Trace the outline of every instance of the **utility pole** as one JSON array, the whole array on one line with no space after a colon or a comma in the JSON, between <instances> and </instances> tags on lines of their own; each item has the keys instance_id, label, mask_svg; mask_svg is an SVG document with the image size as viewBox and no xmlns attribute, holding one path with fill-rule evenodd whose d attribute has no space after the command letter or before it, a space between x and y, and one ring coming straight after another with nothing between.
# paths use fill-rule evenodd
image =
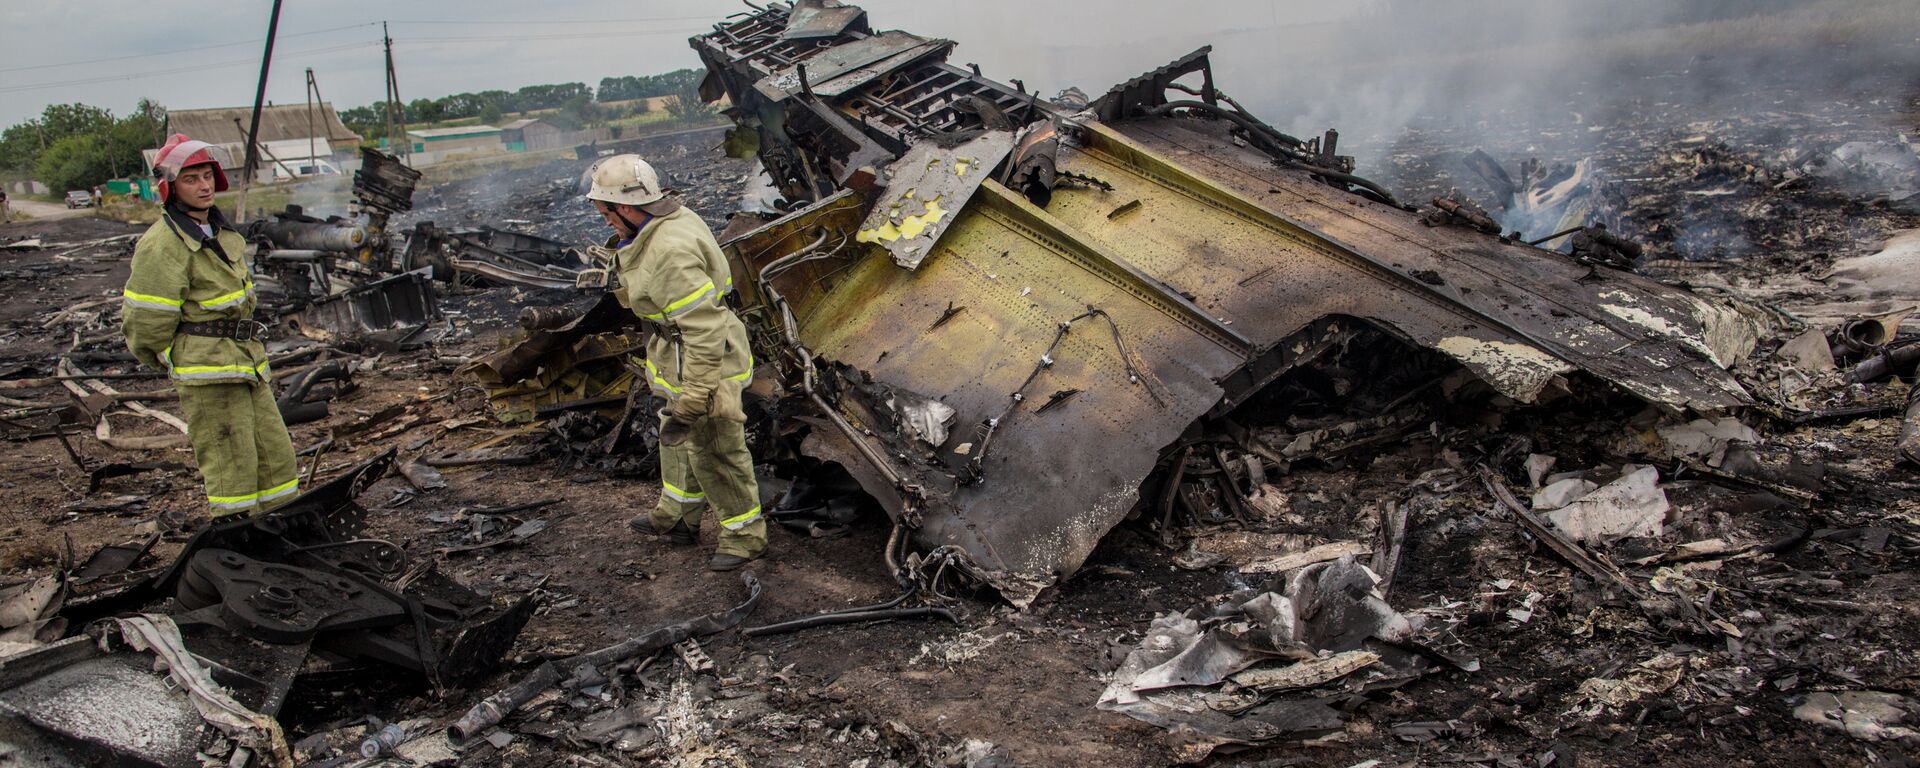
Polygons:
<instances>
[{"instance_id":1,"label":"utility pole","mask_svg":"<svg viewBox=\"0 0 1920 768\"><path fill-rule=\"evenodd\" d=\"M397 84L397 76L392 51L392 40L387 31L387 22L382 21L385 61L388 113L388 121L387 130L390 142L395 142L399 150L396 154L401 157L410 159L411 143L407 140L404 113L404 105L400 100Z\"/></svg>"},{"instance_id":2,"label":"utility pole","mask_svg":"<svg viewBox=\"0 0 1920 768\"><path fill-rule=\"evenodd\" d=\"M391 48L391 40L387 33L387 24L383 20L383 43L385 52L384 83L385 93L384 100L385 134L390 153L397 155L399 137L395 136L395 112Z\"/></svg>"},{"instance_id":3,"label":"utility pole","mask_svg":"<svg viewBox=\"0 0 1920 768\"><path fill-rule=\"evenodd\" d=\"M309 166L318 168L316 145L314 134L314 115L313 110L316 99L317 87L312 67L305 69L306 77L307 116L309 140Z\"/></svg>"},{"instance_id":4,"label":"utility pole","mask_svg":"<svg viewBox=\"0 0 1920 768\"><path fill-rule=\"evenodd\" d=\"M236 206L236 222L243 222L246 217L245 201L251 185L258 156L257 147L257 137L261 114L281 7L281 0L274 0L256 93L247 139L242 186Z\"/></svg>"}]
</instances>

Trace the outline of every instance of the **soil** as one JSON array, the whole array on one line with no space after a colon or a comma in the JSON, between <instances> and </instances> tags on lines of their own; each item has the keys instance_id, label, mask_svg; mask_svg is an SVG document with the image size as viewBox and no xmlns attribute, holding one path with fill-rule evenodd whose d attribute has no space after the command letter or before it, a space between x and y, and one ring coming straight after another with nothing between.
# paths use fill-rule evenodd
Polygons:
<instances>
[{"instance_id":1,"label":"soil","mask_svg":"<svg viewBox=\"0 0 1920 768\"><path fill-rule=\"evenodd\" d=\"M1597 397L1526 409L1465 409L1376 454L1311 464L1271 481L1299 525L1321 533L1371 535L1373 516L1385 501L1410 505L1409 536L1388 601L1422 618L1450 656L1478 661L1477 671L1440 671L1390 691L1339 698L1350 719L1345 733L1309 744L1283 742L1210 758L1213 765L1657 765L1798 766L1911 764L1914 743L1871 743L1794 719L1792 709L1811 691L1846 689L1916 693L1920 629L1920 474L1891 462L1896 419L1868 418L1793 427L1758 421L1771 454L1826 465L1826 490L1811 507L1663 471L1678 512L1658 547L1715 537L1764 548L1742 556L1673 565L1669 581L1737 630L1711 635L1605 589L1538 546L1485 492L1470 470L1520 436L1572 469L1630 460L1617 446L1636 431L1637 407ZM980 592L952 603L958 621L921 620L820 628L753 640L732 631L701 641L716 668L697 674L670 653L618 674L601 699L577 692L544 698L506 722L511 744L476 746L458 759L462 765L991 765L989 746L1021 765L1165 766L1175 757L1164 730L1093 707L1111 672L1154 616L1204 607L1260 583L1228 566L1187 571L1142 523L1112 531L1079 573L1021 613ZM393 476L362 493L370 532L501 598L536 591L542 604L501 670L482 685L437 695L372 681L299 693L284 715L292 739L327 733L346 739L365 715L446 723L541 660L598 648L651 628L736 604L746 594L737 575L705 571L713 531L692 548L634 534L625 522L654 504L658 483L547 463L445 469L448 488L421 494ZM319 445L337 427L404 403L406 414L335 443L302 465L323 479L396 445L406 458L471 447L513 431L489 420L479 389L454 374L460 362L496 347L519 306L579 301L565 294L498 289L445 296L455 330L429 353L372 356L326 420L292 427L296 447ZM0 465L0 582L19 582L147 530L179 531L205 515L195 471L155 471L109 480L96 492L60 441L10 426ZM0 305L0 380L45 375L78 334L93 373L135 370L117 351L117 301L56 319L61 309L118 294L130 244L81 245L142 228L81 217L0 225L0 243L38 235L42 251L0 251L0 279L14 299ZM749 625L881 601L898 592L881 559L887 524L869 513L843 538L812 539L775 525L768 557L750 566L767 590ZM425 190L419 215L453 225L561 211L576 161ZM453 554L462 510L554 498L560 503L518 516L552 523L522 546ZM707 140L673 155L675 177L710 181L688 203L718 225L745 164L715 156ZM656 731L632 744L593 745L568 732L625 701L660 705ZM1593 680L1618 680L1668 653L1683 660L1677 683L1607 706L1581 692ZM186 450L117 453L80 432L68 440L84 462L192 461ZM1838 249L1819 242L1798 253L1779 246L1743 268L1792 270ZM1834 189L1778 197L1775 203L1827 217ZM1413 163L1398 172L1404 189L1428 192L1444 183L1431 166ZM1409 146L1462 154L1472 144L1436 129ZM1920 225L1914 216L1874 206L1873 233ZM571 212L568 225L540 228L547 236L598 237ZM164 435L165 426L116 416L115 432ZM1657 169L1658 154L1619 150L1617 162ZM59 402L59 390L0 391L32 402ZM179 537L170 535L142 567L168 562ZM1417 721L1449 721L1426 736L1393 726ZM159 381L115 381L125 391L163 389ZM1873 249L1860 229L1844 250ZM1649 129L1645 147L1675 140ZM1914 100L1891 119L1912 121ZM1657 566L1634 568L1643 586Z\"/></svg>"}]
</instances>

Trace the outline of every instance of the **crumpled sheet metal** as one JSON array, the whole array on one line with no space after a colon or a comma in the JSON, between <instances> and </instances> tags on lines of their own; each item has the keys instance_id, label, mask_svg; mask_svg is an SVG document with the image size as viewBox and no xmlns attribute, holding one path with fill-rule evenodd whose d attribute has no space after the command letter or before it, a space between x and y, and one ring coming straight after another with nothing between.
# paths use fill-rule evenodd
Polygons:
<instances>
[{"instance_id":1,"label":"crumpled sheet metal","mask_svg":"<svg viewBox=\"0 0 1920 768\"><path fill-rule=\"evenodd\" d=\"M926 548L955 544L1006 597L1020 605L1074 570L1133 505L1161 450L1223 398L1223 382L1326 317L1356 318L1453 357L1502 393L1527 402L1578 370L1672 409L1714 410L1744 404L1748 395L1715 361L1745 350L1712 348L1703 329L1724 318L1703 300L1633 275L1592 268L1463 229L1426 227L1408 212L1358 199L1246 153L1200 120L1148 120L1119 126L1085 125L1080 145L1061 150L1061 168L1107 180L1114 191L1061 188L1044 210L993 181L985 181L914 271L902 270L889 258L858 254L790 271L776 281L801 320L800 339L824 359L842 363L883 384L941 400L959 414L934 463L953 468L969 461L982 422L999 414L1039 360L1059 324L1095 306L1111 316L1143 376L1133 383L1106 329L1077 325L1024 395L1026 401L995 429L979 483L963 484L923 463L905 468L926 491L915 542ZM789 221L739 243L739 253L757 254L797 226ZM1039 412L1049 393L1073 389L1079 393L1058 407ZM856 470L876 498L898 497ZM865 423L857 407L843 406L852 420Z\"/></svg>"},{"instance_id":2,"label":"crumpled sheet metal","mask_svg":"<svg viewBox=\"0 0 1920 768\"><path fill-rule=\"evenodd\" d=\"M517 424L535 421L542 407L627 394L637 380L628 364L643 356L643 338L634 316L609 292L574 320L556 328L521 332L494 352L476 359L460 370L472 376L487 388L490 406L502 423Z\"/></svg>"},{"instance_id":3,"label":"crumpled sheet metal","mask_svg":"<svg viewBox=\"0 0 1920 768\"><path fill-rule=\"evenodd\" d=\"M1235 145L1214 121L1158 117L1110 125L1087 123L1083 147L1061 152L1060 169L1093 175L1114 184L1115 191L1058 193L1047 211L1102 242L1125 244L1128 261L1183 291L1263 345L1330 314L1360 317L1455 358L1504 394L1529 403L1559 376L1580 369L1654 403L1675 409L1718 410L1749 404L1749 396L1723 369L1751 350L1753 335L1737 312L1633 274L1583 266L1569 259L1453 227L1426 227L1410 214L1315 183L1302 171L1279 169L1254 150ZM1133 199L1143 203L1134 213L1110 218L1115 208Z\"/></svg>"},{"instance_id":4,"label":"crumpled sheet metal","mask_svg":"<svg viewBox=\"0 0 1920 768\"><path fill-rule=\"evenodd\" d=\"M933 142L919 142L883 171L887 186L855 237L858 242L879 244L890 252L898 266L914 270L932 252L947 229L948 220L959 214L978 188L1014 147L1015 134L1011 131L990 131L954 147L942 147Z\"/></svg>"},{"instance_id":5,"label":"crumpled sheet metal","mask_svg":"<svg viewBox=\"0 0 1920 768\"><path fill-rule=\"evenodd\" d=\"M851 91L887 73L914 61L943 52L954 45L950 41L925 38L895 29L839 45L762 80L753 87L770 100L779 101L809 89L818 96L831 98ZM806 66L806 79L803 87L800 71L802 65Z\"/></svg>"},{"instance_id":6,"label":"crumpled sheet metal","mask_svg":"<svg viewBox=\"0 0 1920 768\"><path fill-rule=\"evenodd\" d=\"M956 543L1010 599L1022 603L1074 569L1133 504L1139 483L1152 469L1160 449L1219 400L1222 389L1211 380L1242 362L1241 341L1203 321L1206 313L1151 292L1142 280L1047 222L1045 214L997 183L989 182L976 193L975 203L949 227L935 256L911 272L876 254L845 268L830 292L809 288L815 275L797 269L777 281L801 318L800 338L825 359L842 361L893 387L939 399L959 414L939 455L955 464L971 459L980 421L1001 412L1044 353L1060 324L1096 305L1110 315L1144 370L1141 381L1133 383L1107 329L1094 324L1068 334L1028 393L1029 402L1000 424L983 464L985 481L964 486L936 471L923 477L929 496L915 540L927 548ZM1082 392L1054 409L1036 412L1048 393L1071 388ZM852 464L848 465L878 499L898 496ZM968 307L935 329L950 301Z\"/></svg>"},{"instance_id":7,"label":"crumpled sheet metal","mask_svg":"<svg viewBox=\"0 0 1920 768\"><path fill-rule=\"evenodd\" d=\"M837 0L797 0L793 3L787 25L781 35L781 39L790 40L833 38L838 37L851 29L865 28L865 11L858 6L845 4Z\"/></svg>"},{"instance_id":8,"label":"crumpled sheet metal","mask_svg":"<svg viewBox=\"0 0 1920 768\"><path fill-rule=\"evenodd\" d=\"M370 282L304 308L289 317L289 324L304 336L326 342L348 339L381 339L397 345L405 343L442 317L430 269L421 269Z\"/></svg>"},{"instance_id":9,"label":"crumpled sheet metal","mask_svg":"<svg viewBox=\"0 0 1920 768\"><path fill-rule=\"evenodd\" d=\"M292 751L277 720L254 711L241 704L213 679L210 673L185 646L178 628L169 616L154 614L112 619L120 632L120 639L135 650L154 654L157 658L156 668L164 670L175 685L184 690L201 717L239 744L252 750L269 765L279 768L293 768Z\"/></svg>"},{"instance_id":10,"label":"crumpled sheet metal","mask_svg":"<svg viewBox=\"0 0 1920 768\"><path fill-rule=\"evenodd\" d=\"M1120 713L1170 731L1179 762L1199 762L1221 744L1252 745L1283 738L1312 739L1342 730L1344 718L1325 701L1349 687L1361 688L1420 675L1427 667L1423 658L1373 641L1406 642L1416 628L1373 591L1378 578L1350 558L1305 567L1287 574L1279 590L1235 598L1209 612L1168 613L1156 618L1109 682L1097 704L1098 709Z\"/></svg>"}]
</instances>

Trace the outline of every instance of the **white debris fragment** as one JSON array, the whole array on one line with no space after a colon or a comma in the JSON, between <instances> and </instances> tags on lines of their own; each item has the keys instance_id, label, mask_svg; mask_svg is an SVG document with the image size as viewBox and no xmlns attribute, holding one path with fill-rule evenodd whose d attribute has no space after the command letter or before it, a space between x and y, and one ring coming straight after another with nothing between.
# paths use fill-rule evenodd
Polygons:
<instances>
[{"instance_id":1,"label":"white debris fragment","mask_svg":"<svg viewBox=\"0 0 1920 768\"><path fill-rule=\"evenodd\" d=\"M1541 488L1543 479L1558 460L1554 456L1539 454L1530 454L1527 459L1526 466L1531 485L1535 489Z\"/></svg>"},{"instance_id":2,"label":"white debris fragment","mask_svg":"<svg viewBox=\"0 0 1920 768\"><path fill-rule=\"evenodd\" d=\"M1920 741L1920 730L1902 725L1920 714L1920 704L1903 695L1876 691L1814 692L1792 712L1801 721L1843 731L1856 738L1867 741L1899 740Z\"/></svg>"},{"instance_id":3,"label":"white debris fragment","mask_svg":"<svg viewBox=\"0 0 1920 768\"><path fill-rule=\"evenodd\" d=\"M1290 553L1277 557L1255 560L1239 567L1242 573L1281 573L1317 563L1335 560L1347 556L1365 554L1373 549L1368 545L1353 541L1339 541L1316 546L1302 552Z\"/></svg>"},{"instance_id":4,"label":"white debris fragment","mask_svg":"<svg viewBox=\"0 0 1920 768\"><path fill-rule=\"evenodd\" d=\"M1757 444L1762 440L1756 431L1731 416L1718 419L1696 419L1687 423L1659 427L1655 430L1662 442L1663 453L1670 458L1701 458L1710 466L1720 466L1726 451L1734 443Z\"/></svg>"},{"instance_id":5,"label":"white debris fragment","mask_svg":"<svg viewBox=\"0 0 1920 768\"><path fill-rule=\"evenodd\" d=\"M1813 376L1836 373L1837 369L1830 346L1823 332L1816 329L1801 334L1780 347L1776 355L1789 363L1802 372Z\"/></svg>"},{"instance_id":6,"label":"white debris fragment","mask_svg":"<svg viewBox=\"0 0 1920 768\"><path fill-rule=\"evenodd\" d=\"M1548 483L1533 494L1531 504L1534 511L1543 512L1562 508L1599 488L1597 484L1580 477L1570 477Z\"/></svg>"},{"instance_id":7,"label":"white debris fragment","mask_svg":"<svg viewBox=\"0 0 1920 768\"><path fill-rule=\"evenodd\" d=\"M1670 504L1664 492L1658 485L1659 475L1655 467L1642 467L1545 515L1552 525L1575 540L1588 543L1608 541L1631 536L1657 537L1662 531Z\"/></svg>"},{"instance_id":8,"label":"white debris fragment","mask_svg":"<svg viewBox=\"0 0 1920 768\"><path fill-rule=\"evenodd\" d=\"M1517 623L1528 623L1533 616L1537 605L1545 596L1539 592L1530 592L1522 602L1520 606L1507 611L1507 616Z\"/></svg>"},{"instance_id":9,"label":"white debris fragment","mask_svg":"<svg viewBox=\"0 0 1920 768\"><path fill-rule=\"evenodd\" d=\"M1619 678L1590 678L1582 682L1576 692L1574 707L1567 712L1593 718L1609 708L1617 710L1673 688L1685 673L1686 661L1675 654L1663 652L1636 665Z\"/></svg>"},{"instance_id":10,"label":"white debris fragment","mask_svg":"<svg viewBox=\"0 0 1920 768\"><path fill-rule=\"evenodd\" d=\"M1881 251L1870 255L1850 257L1837 261L1826 281L1840 295L1852 298L1867 298L1907 300L1920 295L1920 228L1897 232L1883 244Z\"/></svg>"}]
</instances>

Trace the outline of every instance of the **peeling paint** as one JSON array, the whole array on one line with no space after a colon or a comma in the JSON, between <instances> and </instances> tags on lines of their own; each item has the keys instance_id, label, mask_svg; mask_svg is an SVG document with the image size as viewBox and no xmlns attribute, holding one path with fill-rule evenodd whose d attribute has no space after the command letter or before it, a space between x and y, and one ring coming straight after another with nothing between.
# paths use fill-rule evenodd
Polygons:
<instances>
[{"instance_id":1,"label":"peeling paint","mask_svg":"<svg viewBox=\"0 0 1920 768\"><path fill-rule=\"evenodd\" d=\"M1749 356L1759 340L1760 330L1758 325L1735 308L1727 305L1694 299L1693 316L1703 328L1703 347L1715 364L1723 368L1738 364Z\"/></svg>"},{"instance_id":2,"label":"peeling paint","mask_svg":"<svg viewBox=\"0 0 1920 768\"><path fill-rule=\"evenodd\" d=\"M1712 307L1701 301L1693 300L1689 320L1698 323L1702 333L1695 333L1667 318L1639 308L1622 304L1602 304L1601 308L1610 314L1673 340L1711 360L1715 365L1725 368L1739 361L1752 349L1758 338L1757 329L1733 310ZM1662 360L1661 365L1670 366L1677 363ZM1624 301L1631 303L1630 297Z\"/></svg>"},{"instance_id":3,"label":"peeling paint","mask_svg":"<svg viewBox=\"0 0 1920 768\"><path fill-rule=\"evenodd\" d=\"M1574 370L1574 366L1530 345L1501 341L1491 341L1462 336L1444 338L1436 345L1437 349L1481 373L1483 378L1503 394L1524 402L1532 402L1539 392L1554 376Z\"/></svg>"},{"instance_id":4,"label":"peeling paint","mask_svg":"<svg viewBox=\"0 0 1920 768\"><path fill-rule=\"evenodd\" d=\"M902 239L911 239L919 236L929 227L940 222L949 212L940 206L940 196L927 201L924 213L901 217L897 223L890 220L879 227L860 230L856 235L856 241L866 243L891 242Z\"/></svg>"},{"instance_id":5,"label":"peeling paint","mask_svg":"<svg viewBox=\"0 0 1920 768\"><path fill-rule=\"evenodd\" d=\"M1691 338L1669 320L1637 307L1626 306L1617 304L1602 304L1601 308L1610 314L1670 338L1684 339Z\"/></svg>"}]
</instances>

